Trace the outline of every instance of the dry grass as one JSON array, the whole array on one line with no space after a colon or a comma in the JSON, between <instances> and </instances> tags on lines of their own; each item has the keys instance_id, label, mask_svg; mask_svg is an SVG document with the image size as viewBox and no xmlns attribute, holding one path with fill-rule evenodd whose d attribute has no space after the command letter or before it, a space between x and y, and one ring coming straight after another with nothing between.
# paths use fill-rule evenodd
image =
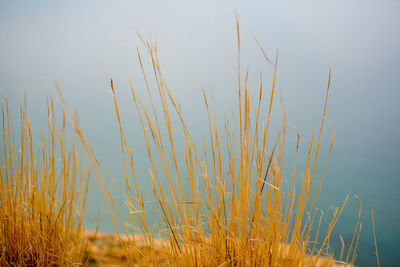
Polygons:
<instances>
[{"instance_id":1,"label":"dry grass","mask_svg":"<svg viewBox=\"0 0 400 267\"><path fill-rule=\"evenodd\" d=\"M31 125L27 117L26 104L26 96L24 105L20 110L20 125L18 130L14 133L13 119L10 113L6 96L2 108L2 164L0 171L0 266L66 266L84 263L84 256L85 242L82 242L82 225L88 185L89 170L84 168L78 160L77 148L74 139L69 145L66 140L65 113L62 113L62 128L57 127L52 98L49 98L47 111L48 117L48 126L47 133L41 133L40 142L36 144L32 136Z\"/></svg>"},{"instance_id":2,"label":"dry grass","mask_svg":"<svg viewBox=\"0 0 400 267\"><path fill-rule=\"evenodd\" d=\"M151 166L149 173L156 204L155 208L145 202L135 171L133 155L123 129L113 81L111 86L121 139L125 184L120 187L129 208L129 224L125 223L116 203L100 173L102 168L82 134L76 116L68 109L73 127L85 150L105 198L116 229L118 219L123 223L123 233L118 232L119 246L124 246L129 265L205 266L333 266L338 263L352 265L356 258L356 250L361 227L359 214L352 241L341 250L339 262L334 260L329 241L333 229L349 197L340 206L332 208L326 230L322 231L322 219L317 210L320 197L320 188L336 136L332 133L330 148L321 172L316 171L319 164L319 155L331 77L329 72L325 102L319 131L313 135L307 150L304 174L298 177L297 164L300 134L297 135L296 152L291 176L285 190L283 172L286 131L286 110L283 111L282 124L277 136L271 141L270 126L272 108L276 92L277 63L270 60L261 48L264 58L273 68L273 78L270 91L266 92L261 77L256 100L251 99L247 71L243 74L240 68L240 43L239 24L237 24L238 66L237 112L233 120L225 119L221 127L204 91L204 101L208 118L207 132L203 134L203 143L195 145L178 103L169 89L161 72L155 44L142 40L152 64L151 71L156 87L152 88L138 48L137 53L145 81L150 107L136 94L131 81L132 99L138 114ZM75 141L68 145L65 130L65 112L62 113L62 128L57 128L52 99L48 103L48 126L47 137L42 133L39 145L34 144L25 105L20 111L20 148L16 150L15 135L6 98L2 107L3 151L4 162L0 169L0 266L39 266L85 264L85 244L82 232L82 224L88 186L89 170L84 169L78 159ZM172 129L173 120L178 121L182 135L177 138ZM150 226L149 215L158 223ZM295 183L300 181L301 187L295 189Z\"/></svg>"},{"instance_id":3,"label":"dry grass","mask_svg":"<svg viewBox=\"0 0 400 267\"><path fill-rule=\"evenodd\" d=\"M155 208L145 202L136 176L133 154L129 147L122 124L113 81L111 85L120 132L125 180L124 195L129 208L129 223L125 224L122 219L123 231L129 238L125 244L131 264L137 264L137 259L141 257L143 265L199 266L332 266L339 261L334 261L329 241L333 229L347 201L348 196L340 207L332 207L326 231L321 231L322 219L317 210L320 194L320 188L331 153L335 137L333 132L326 162L322 163L322 172L317 176L317 169L326 111L331 75L330 70L326 91L326 97L319 131L313 135L307 150L305 171L299 178L296 170L300 135L297 136L296 154L288 189L284 189L283 170L286 128L286 111L283 111L281 128L276 139L270 140L270 123L276 88L276 62L271 61L261 49L267 62L273 66L273 79L270 91L266 92L261 79L257 91L258 99L251 100L248 82L248 72L242 74L239 55L236 126L226 118L221 131L216 115L209 105L209 100L204 92L204 100L208 117L207 133L203 134L203 143L195 145L178 103L169 89L161 72L157 54L157 46L142 39L152 64L151 73L156 87L152 89L149 76L144 67L139 49L137 53L147 88L147 94L150 107L146 107L143 100L137 95L131 81L131 93L139 118L151 166L149 173L156 203ZM360 226L358 220L352 242L342 249L339 262L351 265L355 260ZM147 248L153 249L139 250L135 244L136 231L144 237ZM154 244L159 237L163 242L163 260L161 262ZM178 123L183 136L174 136L172 124L175 119ZM148 215L153 217L159 223L150 226ZM240 56L239 24L237 24L238 50ZM294 189L297 181L301 182L301 187ZM122 218L116 204L112 203L117 209L118 216ZM105 187L105 196L110 194ZM161 112L157 111L158 107L162 108ZM184 149L179 148L183 143Z\"/></svg>"}]
</instances>

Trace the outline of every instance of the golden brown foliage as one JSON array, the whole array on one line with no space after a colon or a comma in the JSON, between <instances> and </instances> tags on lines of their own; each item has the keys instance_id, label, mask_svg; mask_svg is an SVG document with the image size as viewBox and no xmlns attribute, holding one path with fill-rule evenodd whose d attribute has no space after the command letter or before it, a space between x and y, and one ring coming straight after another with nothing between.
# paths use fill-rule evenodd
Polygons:
<instances>
[{"instance_id":1,"label":"golden brown foliage","mask_svg":"<svg viewBox=\"0 0 400 267\"><path fill-rule=\"evenodd\" d=\"M251 100L247 70L243 79L240 67L240 45L239 24L237 24L238 50L239 50L237 103L238 125L234 125L225 118L222 133L219 127L217 117L210 107L208 99L203 91L208 119L208 139L203 133L203 144L195 144L178 103L171 92L161 72L157 54L157 46L142 39L152 64L151 70L156 86L153 90L142 62L141 52L137 49L139 61L145 81L150 108L147 107L135 91L131 80L131 93L139 118L151 166L149 173L157 205L155 210L144 202L136 175L133 156L123 129L113 81L111 85L117 119L120 131L126 189L124 193L129 209L129 225L124 227L125 234L131 237L126 247L130 252L131 264L135 263L139 253L154 265L193 266L333 266L335 262L329 245L330 235L347 201L348 196L341 206L332 208L332 213L325 231L321 230L322 216L316 215L320 194L320 188L331 153L335 137L333 132L327 159L317 177L317 168L331 78L330 69L326 92L326 96L319 133L312 136L306 157L305 170L301 178L297 178L296 163L299 150L299 133L298 135L292 176L287 190L283 186L283 168L286 128L286 110L283 111L282 125L277 137L271 144L270 124L276 86L277 73L276 62L271 62L262 49L265 59L273 68L273 78L270 92L267 96L261 80L256 101ZM134 228L145 237L148 247L154 247L155 237L164 240L164 252L169 260L160 263L155 255L155 249L143 251L135 249ZM349 246L345 263L352 264L356 258L354 240L359 227L357 222L354 238ZM178 121L179 129L183 136L177 138L172 129L174 119ZM155 218L161 218L156 226L150 225L147 216L150 212ZM302 187L295 189L295 182L300 179ZM177 147L184 143L184 152ZM153 235L154 228L158 230L158 236ZM163 109L157 112L158 105Z\"/></svg>"},{"instance_id":2,"label":"golden brown foliage","mask_svg":"<svg viewBox=\"0 0 400 267\"><path fill-rule=\"evenodd\" d=\"M2 164L0 171L0 266L63 266L83 263L85 244L81 239L82 225L88 185L89 170L84 168L78 160L77 148L74 140L68 145L66 136L65 113L62 113L62 128L57 127L52 98L49 99L47 112L48 124L47 137L43 132L37 145L32 137L31 126L27 116L26 105L26 96L24 106L20 108L20 124L18 132L14 132L13 120L10 114L7 98L2 107Z\"/></svg>"}]
</instances>

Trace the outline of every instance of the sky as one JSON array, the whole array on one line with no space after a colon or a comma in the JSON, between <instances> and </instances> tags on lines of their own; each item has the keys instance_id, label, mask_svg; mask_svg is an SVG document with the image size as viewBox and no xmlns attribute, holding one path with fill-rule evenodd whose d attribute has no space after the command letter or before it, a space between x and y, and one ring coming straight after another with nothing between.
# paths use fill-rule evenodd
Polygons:
<instances>
[{"instance_id":1,"label":"sky","mask_svg":"<svg viewBox=\"0 0 400 267\"><path fill-rule=\"evenodd\" d=\"M279 1L207 1L0 1L0 86L9 98L11 108L16 113L26 91L28 99L28 108L33 126L38 131L46 125L44 103L47 94L57 95L54 82L58 82L69 105L78 110L84 133L108 168L117 173L116 162L107 158L112 153L118 153L118 130L115 124L109 80L114 80L122 107L122 113L128 116L132 113L128 78L132 78L135 88L144 88L136 51L137 46L145 56L143 45L138 37L137 31L147 40L157 40L162 71L195 131L199 132L203 121L199 112L205 108L200 100L202 88L214 91L217 112L222 115L235 106L233 93L237 87L237 50L235 26L235 11L239 16L241 31L241 68L249 67L249 82L252 88L258 88L260 70L265 78L265 87L268 88L272 73L270 66L264 61L253 37L257 39L270 58L274 58L278 54L278 82L288 117L288 125L297 127L304 138L304 146L320 121L329 68L332 67L332 86L329 94L327 118L331 121L336 135L335 145L323 191L328 197L320 204L327 206L340 203L348 192L363 199L363 218L367 229L372 208L376 219L377 235L386 267L400 264L400 258L395 252L399 250L400 232L396 224L400 218L400 209L396 206L400 201L398 168L400 144L399 104L400 90L398 79L400 75L400 1L393 0ZM373 265L370 234L365 234L364 247L360 246L363 266ZM348 213L343 216L344 223L338 225L338 231L346 231L355 214L350 205ZM288 132L288 140L296 135Z\"/></svg>"}]
</instances>

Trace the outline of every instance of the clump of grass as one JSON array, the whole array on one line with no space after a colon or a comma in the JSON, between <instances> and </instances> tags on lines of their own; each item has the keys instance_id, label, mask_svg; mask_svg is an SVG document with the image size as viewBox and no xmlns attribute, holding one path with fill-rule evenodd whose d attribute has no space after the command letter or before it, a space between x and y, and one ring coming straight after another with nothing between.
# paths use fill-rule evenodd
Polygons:
<instances>
[{"instance_id":1,"label":"clump of grass","mask_svg":"<svg viewBox=\"0 0 400 267\"><path fill-rule=\"evenodd\" d=\"M319 131L312 136L305 158L305 170L301 177L297 177L297 159L299 151L299 133L297 137L296 152L288 189L284 189L283 171L286 129L286 110L283 111L282 125L276 138L271 142L270 125L272 109L276 92L277 62L271 61L262 50L264 58L274 68L271 89L267 94L261 79L256 101L251 100L247 71L243 74L240 68L240 44L239 23L237 26L239 60L238 64L237 115L237 126L225 118L221 132L215 112L211 109L208 99L203 91L208 121L207 130L209 137L204 136L202 145L194 142L179 105L162 75L157 54L157 46L142 39L152 64L151 70L156 86L153 90L138 48L137 53L145 82L150 108L146 106L135 90L131 80L132 99L137 111L151 167L149 173L156 204L155 208L145 202L136 176L133 153L130 149L122 124L113 81L111 80L115 109L120 131L125 187L123 191L129 210L129 223L125 224L112 197L110 199L122 221L123 231L129 239L125 246L129 252L128 256L132 264L136 263L137 254L141 254L142 264L181 266L332 266L336 264L329 242L332 231L347 201L348 195L341 206L333 207L325 231L321 229L322 219L317 210L320 197L320 188L336 136L332 133L330 148L321 173L317 177L321 142L325 119L331 76L330 70L326 91L326 97ZM358 220L353 239L346 251L343 246L341 257L345 256L344 264L353 264L356 257L355 253L358 240L359 224ZM136 231L145 238L148 250L141 250L135 246ZM175 118L178 122L182 136L174 136L172 123ZM148 215L155 217L156 225L150 225ZM161 241L163 257L158 256L159 248ZM89 153L97 164L92 149L87 149ZM295 190L295 181L300 181L301 187ZM183 151L178 148L179 142L184 145ZM105 187L105 196L111 196ZM161 112L157 111L160 104Z\"/></svg>"},{"instance_id":2,"label":"clump of grass","mask_svg":"<svg viewBox=\"0 0 400 267\"><path fill-rule=\"evenodd\" d=\"M84 167L79 161L77 148L75 140L67 141L65 112L62 113L62 128L57 126L52 97L48 101L47 110L48 126L47 133L41 133L40 142L35 142L32 136L31 127L27 114L26 95L24 105L20 108L19 113L20 124L16 133L14 130L12 114L10 112L6 95L2 108L2 161L0 171L0 266L67 266L84 263L84 249L85 243L82 238L83 218L89 179L89 169Z\"/></svg>"}]
</instances>

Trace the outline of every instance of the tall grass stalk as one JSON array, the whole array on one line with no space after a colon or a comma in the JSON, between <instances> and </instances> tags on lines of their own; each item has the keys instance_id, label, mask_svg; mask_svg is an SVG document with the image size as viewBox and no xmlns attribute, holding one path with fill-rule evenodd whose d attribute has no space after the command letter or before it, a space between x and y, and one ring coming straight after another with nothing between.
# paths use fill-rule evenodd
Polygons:
<instances>
[{"instance_id":1,"label":"tall grass stalk","mask_svg":"<svg viewBox=\"0 0 400 267\"><path fill-rule=\"evenodd\" d=\"M85 263L85 243L82 238L84 211L89 182L89 168L85 168L79 160L76 141L67 142L65 112L62 113L62 127L57 126L52 97L48 99L47 112L48 126L47 133L41 133L39 143L33 136L27 113L26 95L24 104L19 111L20 124L17 132L14 132L14 119L11 114L6 95L2 108L2 160L0 172L0 266L68 266Z\"/></svg>"},{"instance_id":2,"label":"tall grass stalk","mask_svg":"<svg viewBox=\"0 0 400 267\"><path fill-rule=\"evenodd\" d=\"M129 209L129 220L127 224L121 219L124 234L128 235L129 243L125 245L129 252L129 259L133 265L140 259L143 265L198 266L331 266L335 264L329 243L330 237L347 201L348 195L342 205L332 208L326 230L322 231L322 219L317 210L320 197L321 182L324 177L335 139L335 133L331 137L330 148L325 162L320 163L320 148L324 126L331 75L330 69L326 90L326 95L319 132L313 134L307 150L304 173L298 178L297 162L300 134L297 135L296 152L288 189L284 189L283 171L286 131L286 110L283 111L282 124L276 139L271 140L270 128L272 108L276 92L277 70L277 60L271 61L261 48L265 60L273 66L273 77L269 92L265 89L261 78L256 100L251 99L247 71L243 74L240 65L240 30L237 22L238 63L237 114L237 126L225 118L222 129L204 91L203 92L208 121L202 144L196 144L185 121L180 107L161 73L156 44L142 40L151 63L150 75L145 69L139 47L137 53L146 87L149 106L138 95L131 79L130 83L132 100L136 108L150 164L149 175L156 204L155 208L144 201L139 179L136 174L133 153L129 147L127 137L124 130L113 81L111 81L116 117L119 126L125 188L122 192ZM357 242L353 244L360 227L358 221L352 242L347 250L345 264L354 264ZM135 246L135 234L143 235L146 244L145 248ZM110 211L115 222L111 206L117 208L118 218L122 217L112 196L105 190L111 201ZM182 135L177 138L173 130L174 118L178 123ZM148 216L152 216L157 223L151 226ZM319 163L323 166L321 174L316 171ZM154 79L155 88L151 87L150 76ZM296 182L300 182L300 188L295 188ZM90 148L88 153L94 155Z\"/></svg>"}]
</instances>

